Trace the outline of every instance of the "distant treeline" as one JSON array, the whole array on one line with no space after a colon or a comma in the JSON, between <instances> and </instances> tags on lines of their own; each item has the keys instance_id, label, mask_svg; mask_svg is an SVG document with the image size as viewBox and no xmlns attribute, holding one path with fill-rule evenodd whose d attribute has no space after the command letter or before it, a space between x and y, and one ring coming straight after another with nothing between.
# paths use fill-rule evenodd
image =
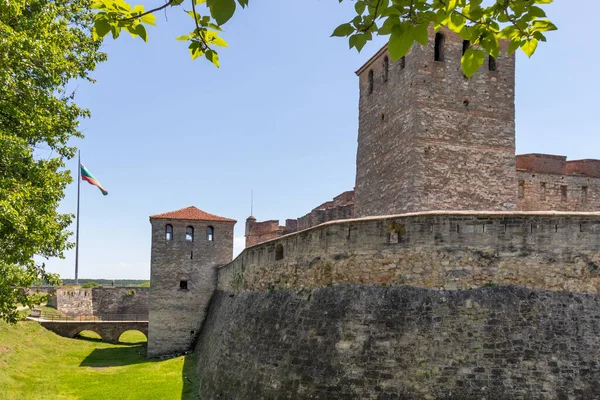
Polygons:
<instances>
[{"instance_id":1,"label":"distant treeline","mask_svg":"<svg viewBox=\"0 0 600 400\"><path fill-rule=\"evenodd\" d=\"M148 280L124 279L114 279L114 285L117 286L138 286L150 283ZM79 279L79 285L84 285L87 283L96 283L102 286L112 286L113 280L107 279ZM75 279L63 279L62 284L66 286L69 285L75 285Z\"/></svg>"}]
</instances>

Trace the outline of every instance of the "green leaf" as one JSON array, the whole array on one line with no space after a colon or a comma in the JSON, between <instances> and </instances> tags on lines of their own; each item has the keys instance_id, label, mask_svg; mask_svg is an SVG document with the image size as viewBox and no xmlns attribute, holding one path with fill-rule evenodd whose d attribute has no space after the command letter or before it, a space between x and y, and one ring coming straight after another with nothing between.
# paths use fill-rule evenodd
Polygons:
<instances>
[{"instance_id":1,"label":"green leaf","mask_svg":"<svg viewBox=\"0 0 600 400\"><path fill-rule=\"evenodd\" d=\"M181 41L186 41L190 39L191 38L187 35L182 35L184 36L180 36L176 38L176 40Z\"/></svg>"},{"instance_id":2,"label":"green leaf","mask_svg":"<svg viewBox=\"0 0 600 400\"><path fill-rule=\"evenodd\" d=\"M110 24L107 20L103 19L96 19L94 25L94 29L93 33L99 38L103 38L105 36L109 33L111 29L111 25Z\"/></svg>"},{"instance_id":3,"label":"green leaf","mask_svg":"<svg viewBox=\"0 0 600 400\"><path fill-rule=\"evenodd\" d=\"M192 41L188 47L189 49L190 54L193 60L203 55L204 54L202 50L201 49L201 44L197 41Z\"/></svg>"},{"instance_id":4,"label":"green leaf","mask_svg":"<svg viewBox=\"0 0 600 400\"><path fill-rule=\"evenodd\" d=\"M147 41L147 33L145 28L142 24L138 24L135 29L135 33L141 37L146 43Z\"/></svg>"},{"instance_id":5,"label":"green leaf","mask_svg":"<svg viewBox=\"0 0 600 400\"><path fill-rule=\"evenodd\" d=\"M428 28L429 24L428 23L424 23L424 24L413 26L411 30L413 39L416 41L420 44L424 46L427 45L428 41Z\"/></svg>"},{"instance_id":6,"label":"green leaf","mask_svg":"<svg viewBox=\"0 0 600 400\"><path fill-rule=\"evenodd\" d=\"M409 51L414 41L410 31L409 30L410 24L404 21L401 25L397 25L392 28L392 30L388 46L388 50L393 61L395 61L406 55Z\"/></svg>"},{"instance_id":7,"label":"green leaf","mask_svg":"<svg viewBox=\"0 0 600 400\"><path fill-rule=\"evenodd\" d=\"M521 43L520 40L512 40L508 48L508 55L512 55L520 46Z\"/></svg>"},{"instance_id":8,"label":"green leaf","mask_svg":"<svg viewBox=\"0 0 600 400\"><path fill-rule=\"evenodd\" d=\"M461 60L462 69L465 76L470 77L482 66L485 60L486 55L484 51L470 47L465 52Z\"/></svg>"},{"instance_id":9,"label":"green leaf","mask_svg":"<svg viewBox=\"0 0 600 400\"><path fill-rule=\"evenodd\" d=\"M366 1L362 0L360 0L356 2L355 6L355 10L358 15L362 15L363 14L365 10L367 5Z\"/></svg>"},{"instance_id":10,"label":"green leaf","mask_svg":"<svg viewBox=\"0 0 600 400\"><path fill-rule=\"evenodd\" d=\"M553 23L548 20L535 20L537 21L533 21L533 27L538 31L543 32L550 31L554 31L558 29Z\"/></svg>"},{"instance_id":11,"label":"green leaf","mask_svg":"<svg viewBox=\"0 0 600 400\"><path fill-rule=\"evenodd\" d=\"M157 24L155 24L156 16L153 14L146 14L140 18L140 21L143 23L154 26Z\"/></svg>"},{"instance_id":12,"label":"green leaf","mask_svg":"<svg viewBox=\"0 0 600 400\"><path fill-rule=\"evenodd\" d=\"M531 57L534 53L536 49L538 44L538 40L534 38L531 39L527 40L526 39L524 43L522 43L521 48L525 54L529 57Z\"/></svg>"},{"instance_id":13,"label":"green leaf","mask_svg":"<svg viewBox=\"0 0 600 400\"><path fill-rule=\"evenodd\" d=\"M210 11L211 15L217 23L218 25L222 25L226 23L233 15L236 8L236 4L235 0L212 0L211 2Z\"/></svg>"},{"instance_id":14,"label":"green leaf","mask_svg":"<svg viewBox=\"0 0 600 400\"><path fill-rule=\"evenodd\" d=\"M353 26L349 23L345 23L337 27L331 35L331 37L344 37L348 36L354 32L355 30Z\"/></svg>"},{"instance_id":15,"label":"green leaf","mask_svg":"<svg viewBox=\"0 0 600 400\"><path fill-rule=\"evenodd\" d=\"M452 13L450 17L447 21L447 27L454 32L458 33L462 30L466 23L466 19L465 17L461 15L456 13Z\"/></svg>"},{"instance_id":16,"label":"green leaf","mask_svg":"<svg viewBox=\"0 0 600 400\"><path fill-rule=\"evenodd\" d=\"M209 50L205 53L205 57L211 62L218 68L219 68L219 58L217 53L213 50Z\"/></svg>"},{"instance_id":17,"label":"green leaf","mask_svg":"<svg viewBox=\"0 0 600 400\"><path fill-rule=\"evenodd\" d=\"M209 45L214 45L224 47L228 47L228 45L226 41L220 37L218 36L216 32L208 31L207 31L204 36L205 40L207 41Z\"/></svg>"},{"instance_id":18,"label":"green leaf","mask_svg":"<svg viewBox=\"0 0 600 400\"><path fill-rule=\"evenodd\" d=\"M349 40L350 48L354 47L356 48L358 52L360 52L370 38L368 34L369 33L361 33L350 36Z\"/></svg>"}]
</instances>

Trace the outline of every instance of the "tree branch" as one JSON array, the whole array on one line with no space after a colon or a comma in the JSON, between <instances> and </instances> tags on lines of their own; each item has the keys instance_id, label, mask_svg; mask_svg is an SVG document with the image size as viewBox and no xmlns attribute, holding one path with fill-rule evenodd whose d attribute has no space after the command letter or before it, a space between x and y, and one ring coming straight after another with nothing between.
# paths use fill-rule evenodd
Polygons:
<instances>
[{"instance_id":1,"label":"tree branch","mask_svg":"<svg viewBox=\"0 0 600 400\"><path fill-rule=\"evenodd\" d=\"M201 34L201 30L197 19L197 15L195 8L195 0L191 0L192 6L192 10L194 14L194 21L195 23L198 36L203 44L205 48L204 51L210 50L210 48L204 39Z\"/></svg>"},{"instance_id":2,"label":"tree branch","mask_svg":"<svg viewBox=\"0 0 600 400\"><path fill-rule=\"evenodd\" d=\"M373 19L369 25L357 31L362 32L367 32L375 23L376 18L377 20L377 14L379 6L380 5L382 0L378 0L373 14Z\"/></svg>"},{"instance_id":3,"label":"tree branch","mask_svg":"<svg viewBox=\"0 0 600 400\"><path fill-rule=\"evenodd\" d=\"M163 5L155 8L144 12L135 16L116 20L119 22L131 21L132 20L138 19L146 15L151 14L157 11L164 9L170 5L175 0L169 0Z\"/></svg>"}]
</instances>

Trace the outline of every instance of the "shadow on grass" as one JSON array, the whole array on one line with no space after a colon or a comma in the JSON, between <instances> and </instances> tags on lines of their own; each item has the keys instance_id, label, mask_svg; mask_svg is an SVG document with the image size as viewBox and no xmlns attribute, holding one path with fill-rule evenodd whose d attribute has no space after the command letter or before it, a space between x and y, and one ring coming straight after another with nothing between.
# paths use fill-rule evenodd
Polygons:
<instances>
[{"instance_id":1,"label":"shadow on grass","mask_svg":"<svg viewBox=\"0 0 600 400\"><path fill-rule=\"evenodd\" d=\"M196 364L197 354L192 353L185 356L183 369L182 370L182 375L183 385L181 397L182 400L199 400L199 385L197 373L196 368Z\"/></svg>"},{"instance_id":2,"label":"shadow on grass","mask_svg":"<svg viewBox=\"0 0 600 400\"><path fill-rule=\"evenodd\" d=\"M101 338L97 338L89 337L82 335L78 335L74 337L76 338L75 339L87 341L94 342L102 342L102 340Z\"/></svg>"},{"instance_id":3,"label":"shadow on grass","mask_svg":"<svg viewBox=\"0 0 600 400\"><path fill-rule=\"evenodd\" d=\"M118 366L123 366L151 362L153 361L146 358L146 344L142 345L135 345L124 347L120 347L99 349L95 349L81 362L80 367L91 367L98 368Z\"/></svg>"}]
</instances>

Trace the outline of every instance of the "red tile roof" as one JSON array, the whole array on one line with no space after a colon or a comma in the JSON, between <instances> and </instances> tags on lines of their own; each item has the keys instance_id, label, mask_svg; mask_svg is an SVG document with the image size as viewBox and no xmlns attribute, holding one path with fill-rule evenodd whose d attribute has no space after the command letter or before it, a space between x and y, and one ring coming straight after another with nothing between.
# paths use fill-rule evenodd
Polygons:
<instances>
[{"instance_id":1,"label":"red tile roof","mask_svg":"<svg viewBox=\"0 0 600 400\"><path fill-rule=\"evenodd\" d=\"M213 221L224 222L237 222L236 220L218 216L211 214L205 212L193 206L192 206L174 211L158 214L150 216L150 219L164 219L187 220Z\"/></svg>"}]
</instances>

